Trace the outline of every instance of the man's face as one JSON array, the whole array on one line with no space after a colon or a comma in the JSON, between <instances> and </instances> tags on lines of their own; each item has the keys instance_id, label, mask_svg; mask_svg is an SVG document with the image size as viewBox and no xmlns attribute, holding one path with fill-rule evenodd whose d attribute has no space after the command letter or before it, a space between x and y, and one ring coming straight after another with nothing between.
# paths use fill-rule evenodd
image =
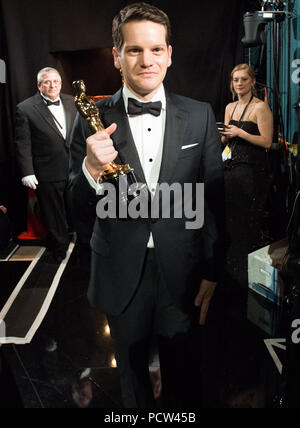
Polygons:
<instances>
[{"instance_id":1,"label":"man's face","mask_svg":"<svg viewBox=\"0 0 300 428\"><path fill-rule=\"evenodd\" d=\"M171 60L172 50L171 46L167 46L166 39L166 29L163 25L155 23L151 21L134 21L124 25L122 30L124 39L124 45L119 53L114 47L113 51L115 68L122 69L126 85L132 92L140 98L146 101L151 99L155 94L159 88L165 77L168 69L172 62Z\"/></svg>"},{"instance_id":2,"label":"man's face","mask_svg":"<svg viewBox=\"0 0 300 428\"><path fill-rule=\"evenodd\" d=\"M39 91L45 96L51 99L52 100L56 100L59 96L61 91L62 83L60 75L55 72L49 72L43 76L43 80L42 81L38 86Z\"/></svg>"}]
</instances>

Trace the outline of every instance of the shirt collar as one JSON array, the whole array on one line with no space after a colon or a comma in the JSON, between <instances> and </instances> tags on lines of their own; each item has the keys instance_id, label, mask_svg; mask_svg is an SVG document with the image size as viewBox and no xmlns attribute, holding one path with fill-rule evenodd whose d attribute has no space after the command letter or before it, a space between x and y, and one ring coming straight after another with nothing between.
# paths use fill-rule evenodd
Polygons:
<instances>
[{"instance_id":1,"label":"shirt collar","mask_svg":"<svg viewBox=\"0 0 300 428\"><path fill-rule=\"evenodd\" d=\"M150 101L153 102L161 101L163 110L166 110L166 98L164 86L162 83L158 91ZM126 111L128 110L128 98L132 98L140 102L145 102L140 99L130 91L126 85L127 84L124 84L122 96L123 96L124 103Z\"/></svg>"},{"instance_id":2,"label":"shirt collar","mask_svg":"<svg viewBox=\"0 0 300 428\"><path fill-rule=\"evenodd\" d=\"M54 102L61 101L60 95L56 100L49 99L51 98L47 97L40 92L41 97L46 101Z\"/></svg>"}]
</instances>

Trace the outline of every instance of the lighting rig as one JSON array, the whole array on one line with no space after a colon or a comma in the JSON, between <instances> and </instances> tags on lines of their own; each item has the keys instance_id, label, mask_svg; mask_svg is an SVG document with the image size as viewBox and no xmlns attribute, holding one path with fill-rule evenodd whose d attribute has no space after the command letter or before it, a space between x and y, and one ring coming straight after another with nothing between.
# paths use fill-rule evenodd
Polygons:
<instances>
[{"instance_id":1,"label":"lighting rig","mask_svg":"<svg viewBox=\"0 0 300 428\"><path fill-rule=\"evenodd\" d=\"M241 40L244 46L250 48L250 47L263 46L266 44L267 37L266 37L268 23L271 27L271 34L273 69L273 82L272 86L274 91L274 103L273 107L274 113L274 149L278 143L278 138L279 128L283 126L282 119L282 111L279 92L279 78L281 58L281 24L288 18L292 18L293 14L285 10L288 3L286 1L278 0L262 0L261 3L262 7L260 11L254 12L247 12L244 16L245 37Z\"/></svg>"}]
</instances>

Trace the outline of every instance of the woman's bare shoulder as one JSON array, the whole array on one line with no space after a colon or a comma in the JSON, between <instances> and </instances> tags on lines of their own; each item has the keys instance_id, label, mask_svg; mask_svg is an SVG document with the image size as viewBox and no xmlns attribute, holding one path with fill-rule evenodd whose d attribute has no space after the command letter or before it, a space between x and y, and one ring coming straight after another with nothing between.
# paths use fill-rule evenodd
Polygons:
<instances>
[{"instance_id":1,"label":"woman's bare shoulder","mask_svg":"<svg viewBox=\"0 0 300 428\"><path fill-rule=\"evenodd\" d=\"M264 101L258 98L254 98L254 101L253 101L255 104L257 109L262 109L266 107L267 106L268 108L268 104Z\"/></svg>"},{"instance_id":2,"label":"woman's bare shoulder","mask_svg":"<svg viewBox=\"0 0 300 428\"><path fill-rule=\"evenodd\" d=\"M256 101L255 112L259 114L260 113L271 113L271 110L268 104L265 102L259 99L256 99Z\"/></svg>"},{"instance_id":3,"label":"woman's bare shoulder","mask_svg":"<svg viewBox=\"0 0 300 428\"><path fill-rule=\"evenodd\" d=\"M235 107L237 102L232 102L228 104L227 103L226 110L227 112L231 112L234 108Z\"/></svg>"}]
</instances>

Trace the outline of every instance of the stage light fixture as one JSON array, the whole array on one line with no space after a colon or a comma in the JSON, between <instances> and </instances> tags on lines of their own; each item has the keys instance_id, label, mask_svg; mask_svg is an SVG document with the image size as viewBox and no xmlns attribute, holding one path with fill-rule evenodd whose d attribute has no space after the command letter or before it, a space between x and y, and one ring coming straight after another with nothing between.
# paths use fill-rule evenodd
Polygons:
<instances>
[{"instance_id":1,"label":"stage light fixture","mask_svg":"<svg viewBox=\"0 0 300 428\"><path fill-rule=\"evenodd\" d=\"M275 21L279 22L284 20L287 14L284 10L286 2L279 0L261 0L262 8L260 11L252 12L247 12L244 16L244 20L245 36L242 40L243 45L248 48L253 47L264 45L266 41L266 25L271 22Z\"/></svg>"},{"instance_id":2,"label":"stage light fixture","mask_svg":"<svg viewBox=\"0 0 300 428\"><path fill-rule=\"evenodd\" d=\"M243 45L246 47L253 47L257 46L264 45L266 41L266 26L269 22L273 20L273 18L264 18L261 12L247 12L244 16L244 20L245 36L242 40Z\"/></svg>"}]
</instances>

